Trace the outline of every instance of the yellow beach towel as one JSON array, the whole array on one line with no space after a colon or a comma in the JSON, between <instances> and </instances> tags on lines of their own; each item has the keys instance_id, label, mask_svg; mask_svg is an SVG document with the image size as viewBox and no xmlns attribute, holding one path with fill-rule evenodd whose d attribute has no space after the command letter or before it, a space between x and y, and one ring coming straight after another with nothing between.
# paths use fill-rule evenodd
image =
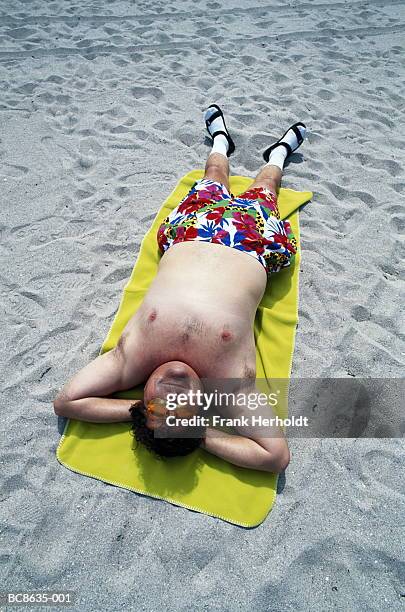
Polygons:
<instances>
[{"instance_id":1,"label":"yellow beach towel","mask_svg":"<svg viewBox=\"0 0 405 612\"><path fill-rule=\"evenodd\" d=\"M59 463L74 471L121 487L219 518L244 527L255 527L263 521L272 507L276 495L277 475L237 467L200 449L187 456L164 460L157 458L135 441L130 431L131 423L95 424L69 419L56 452ZM298 309L298 281L300 256L298 251L294 264L272 276L257 312L254 328L257 360L257 378L286 378L290 376ZM195 181L203 177L203 170L193 170L183 177L164 203L142 242L139 255L129 280L124 289L121 302L109 332L102 346L100 354L110 350L115 346L127 322L139 307L150 284L156 273L160 257L156 240L156 232L161 222L189 191ZM312 198L312 193L281 189L278 201L281 218L288 217L299 246L298 207ZM246 190L254 180L243 176L230 176L230 190L236 196ZM117 397L142 398L142 388L117 394Z\"/></svg>"}]
</instances>

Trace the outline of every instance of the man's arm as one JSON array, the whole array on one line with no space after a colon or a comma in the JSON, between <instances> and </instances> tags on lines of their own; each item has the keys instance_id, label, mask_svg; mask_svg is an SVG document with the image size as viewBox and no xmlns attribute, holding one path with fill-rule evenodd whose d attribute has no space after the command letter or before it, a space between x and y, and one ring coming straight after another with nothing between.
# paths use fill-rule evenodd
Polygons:
<instances>
[{"instance_id":1,"label":"man's arm","mask_svg":"<svg viewBox=\"0 0 405 612\"><path fill-rule=\"evenodd\" d=\"M249 409L249 396L253 393L258 397L260 393L253 382L248 384L243 388L237 388L235 392L239 398L236 405L226 405L218 408L218 412L228 419L235 419L234 434L230 434L208 427L202 445L205 450L238 466L276 473L280 473L288 466L290 459L290 454L287 442L282 429L276 425L266 426L252 426L251 421L252 416L270 419L276 417L269 403L265 405L258 403L254 411ZM239 426L238 421L241 417L246 418L249 424Z\"/></svg>"},{"instance_id":2,"label":"man's arm","mask_svg":"<svg viewBox=\"0 0 405 612\"><path fill-rule=\"evenodd\" d=\"M243 436L227 434L211 428L207 428L205 438L200 446L212 454L213 454L237 466L276 473L282 472L289 465L290 455L287 443L284 437L276 438L266 438L254 439Z\"/></svg>"},{"instance_id":3,"label":"man's arm","mask_svg":"<svg viewBox=\"0 0 405 612\"><path fill-rule=\"evenodd\" d=\"M84 421L100 423L131 421L129 409L137 400L107 398L110 394L130 387L125 373L125 360L122 351L117 349L112 350L99 356L79 371L60 391L54 401L54 410L57 415ZM132 387L142 381L132 380Z\"/></svg>"}]
</instances>

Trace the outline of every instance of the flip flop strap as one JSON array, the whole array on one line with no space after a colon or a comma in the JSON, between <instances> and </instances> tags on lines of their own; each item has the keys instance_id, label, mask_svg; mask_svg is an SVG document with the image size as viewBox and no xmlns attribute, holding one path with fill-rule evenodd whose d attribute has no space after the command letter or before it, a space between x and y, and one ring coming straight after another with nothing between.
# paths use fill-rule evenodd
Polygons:
<instances>
[{"instance_id":1,"label":"flip flop strap","mask_svg":"<svg viewBox=\"0 0 405 612\"><path fill-rule=\"evenodd\" d=\"M220 134L223 135L229 140L229 134L222 130L217 130L211 135L212 137L213 138L218 135Z\"/></svg>"},{"instance_id":2,"label":"flip flop strap","mask_svg":"<svg viewBox=\"0 0 405 612\"><path fill-rule=\"evenodd\" d=\"M214 120L220 117L223 118L223 114L221 111L217 110L211 115L209 119L206 120L207 127L209 127Z\"/></svg>"},{"instance_id":3,"label":"flip flop strap","mask_svg":"<svg viewBox=\"0 0 405 612\"><path fill-rule=\"evenodd\" d=\"M293 125L291 129L293 130L296 136L298 144L298 146L302 144L303 140L302 134L296 125Z\"/></svg>"},{"instance_id":4,"label":"flip flop strap","mask_svg":"<svg viewBox=\"0 0 405 612\"><path fill-rule=\"evenodd\" d=\"M277 147L280 146L284 146L287 150L287 154L290 155L291 155L293 151L292 150L291 146L287 143L281 142L279 142L275 144L273 150Z\"/></svg>"}]
</instances>

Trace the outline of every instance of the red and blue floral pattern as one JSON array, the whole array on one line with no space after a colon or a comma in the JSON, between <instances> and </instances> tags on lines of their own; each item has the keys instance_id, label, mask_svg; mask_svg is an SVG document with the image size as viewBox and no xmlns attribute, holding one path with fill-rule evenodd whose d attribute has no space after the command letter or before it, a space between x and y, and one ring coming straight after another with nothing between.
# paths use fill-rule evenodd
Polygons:
<instances>
[{"instance_id":1,"label":"red and blue floral pattern","mask_svg":"<svg viewBox=\"0 0 405 612\"><path fill-rule=\"evenodd\" d=\"M265 268L268 274L289 266L293 260L297 247L289 222L280 219L276 195L263 186L249 189L236 197L229 193L224 184L204 178L196 181L190 191L180 203L164 220L158 229L157 238L160 251L164 253L169 247L176 243L195 240L220 244L240 250L256 258Z\"/></svg>"}]
</instances>

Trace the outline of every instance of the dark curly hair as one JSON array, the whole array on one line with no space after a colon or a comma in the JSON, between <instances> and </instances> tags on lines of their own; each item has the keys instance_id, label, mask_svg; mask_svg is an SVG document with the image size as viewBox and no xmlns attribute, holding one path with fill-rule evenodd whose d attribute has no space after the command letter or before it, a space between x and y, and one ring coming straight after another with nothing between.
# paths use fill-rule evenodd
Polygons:
<instances>
[{"instance_id":1,"label":"dark curly hair","mask_svg":"<svg viewBox=\"0 0 405 612\"><path fill-rule=\"evenodd\" d=\"M147 427L147 421L145 411L145 404L138 402L128 408L132 418L132 424L131 428L132 434L138 442L144 445L149 450L153 452L160 457L171 457L188 455L199 447L203 439L202 434L204 428L198 428L199 437L155 437L154 431Z\"/></svg>"}]
</instances>

